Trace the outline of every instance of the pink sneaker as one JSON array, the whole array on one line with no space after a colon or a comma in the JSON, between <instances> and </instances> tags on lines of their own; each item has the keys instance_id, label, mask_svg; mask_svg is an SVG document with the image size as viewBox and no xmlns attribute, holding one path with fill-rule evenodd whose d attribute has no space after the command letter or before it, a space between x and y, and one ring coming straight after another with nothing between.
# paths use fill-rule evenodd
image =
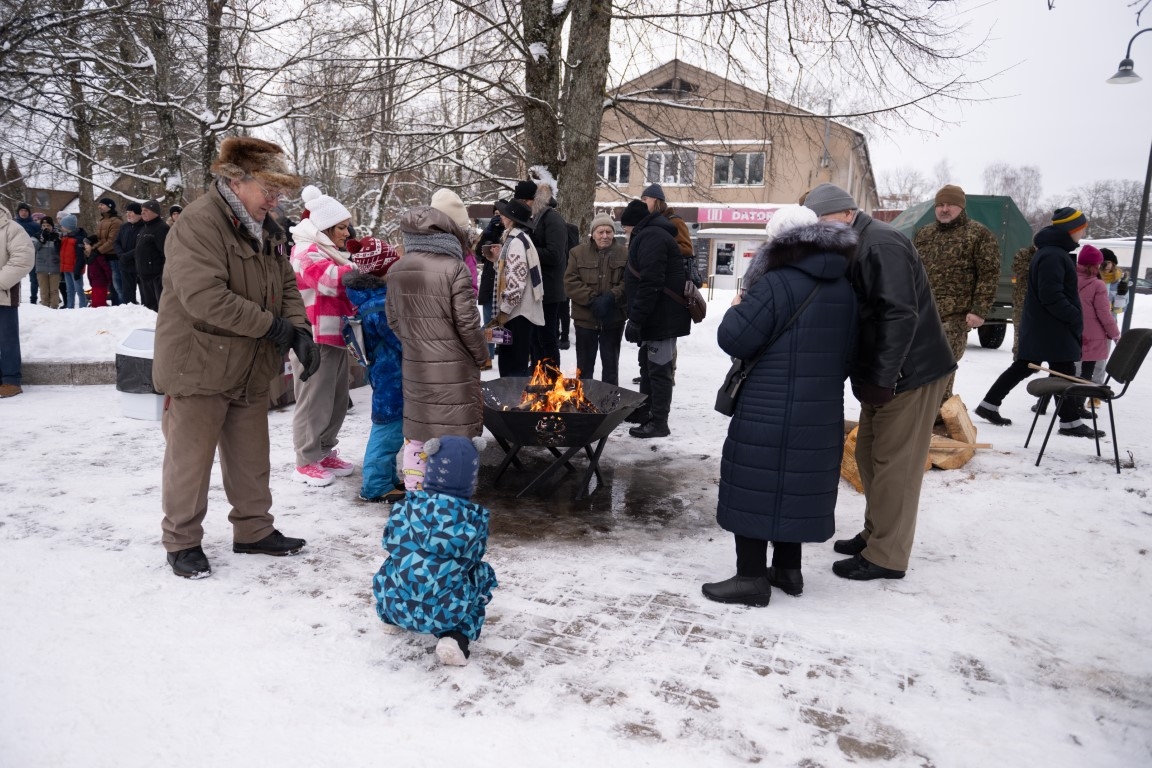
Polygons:
<instances>
[{"instance_id":1,"label":"pink sneaker","mask_svg":"<svg viewBox=\"0 0 1152 768\"><path fill-rule=\"evenodd\" d=\"M321 462L317 462L309 465L296 467L292 477L297 481L304 483L310 486L319 487L327 486L333 483L335 479L335 475L323 466Z\"/></svg>"},{"instance_id":2,"label":"pink sneaker","mask_svg":"<svg viewBox=\"0 0 1152 768\"><path fill-rule=\"evenodd\" d=\"M354 465L339 458L337 449L333 449L328 455L319 462L320 466L336 477L344 477L352 475L354 470Z\"/></svg>"}]
</instances>

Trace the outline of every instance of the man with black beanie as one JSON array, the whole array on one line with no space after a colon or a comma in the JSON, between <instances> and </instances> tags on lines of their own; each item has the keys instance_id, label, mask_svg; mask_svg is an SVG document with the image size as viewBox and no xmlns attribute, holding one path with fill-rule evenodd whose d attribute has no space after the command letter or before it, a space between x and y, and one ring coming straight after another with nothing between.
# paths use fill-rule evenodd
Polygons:
<instances>
[{"instance_id":1,"label":"man with black beanie","mask_svg":"<svg viewBox=\"0 0 1152 768\"><path fill-rule=\"evenodd\" d=\"M639 410L646 411L647 420L628 430L631 436L643 439L668 436L670 432L668 421L674 385L674 368L677 338L690 335L692 322L686 305L676 298L682 295L687 278L684 262L675 238L676 227L660 213L650 213L642 200L632 200L622 213L620 221L629 237L628 258L624 276L627 317L624 332L625 340L639 345L638 361L641 375L640 392L648 396L648 402Z\"/></svg>"},{"instance_id":2,"label":"man with black beanie","mask_svg":"<svg viewBox=\"0 0 1152 768\"><path fill-rule=\"evenodd\" d=\"M120 228L114 245L121 275L121 284L118 288L120 304L138 304L137 295L138 280L135 256L138 234L143 223L141 219L141 204L129 201L125 208L125 222Z\"/></svg>"},{"instance_id":3,"label":"man with black beanie","mask_svg":"<svg viewBox=\"0 0 1152 768\"><path fill-rule=\"evenodd\" d=\"M1037 249L1030 262L1022 321L1019 330L1018 358L998 377L974 413L997 426L1011 425L1011 420L1000 415L999 407L1012 389L1036 371L1030 365L1047 361L1051 371L1073 376L1082 353L1082 334L1083 318L1079 295L1076 263L1072 254L1087 231L1088 220L1081 211L1073 207L1061 207L1054 212L1050 225L1037 232L1033 241ZM1061 435L1096 438L1105 434L1080 421L1081 400L1067 397L1062 403L1059 414Z\"/></svg>"}]
</instances>

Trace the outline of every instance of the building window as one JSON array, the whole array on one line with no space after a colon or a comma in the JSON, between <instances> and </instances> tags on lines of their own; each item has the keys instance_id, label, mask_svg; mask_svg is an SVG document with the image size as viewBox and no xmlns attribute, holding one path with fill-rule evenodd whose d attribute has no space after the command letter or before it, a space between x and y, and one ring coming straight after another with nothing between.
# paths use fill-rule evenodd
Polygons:
<instances>
[{"instance_id":1,"label":"building window","mask_svg":"<svg viewBox=\"0 0 1152 768\"><path fill-rule=\"evenodd\" d=\"M730 185L762 185L764 181L764 171L765 157L764 153L737 153L727 157L719 156L715 158L714 179L713 184L717 186Z\"/></svg>"},{"instance_id":2,"label":"building window","mask_svg":"<svg viewBox=\"0 0 1152 768\"><path fill-rule=\"evenodd\" d=\"M630 176L630 154L605 154L598 156L598 171L601 177L608 183L628 185Z\"/></svg>"},{"instance_id":3,"label":"building window","mask_svg":"<svg viewBox=\"0 0 1152 768\"><path fill-rule=\"evenodd\" d=\"M647 182L673 185L691 185L693 181L693 174L695 162L695 153L684 151L676 152L651 152L647 157Z\"/></svg>"},{"instance_id":4,"label":"building window","mask_svg":"<svg viewBox=\"0 0 1152 768\"><path fill-rule=\"evenodd\" d=\"M47 209L50 204L50 193L46 190L37 190L34 194L35 207Z\"/></svg>"}]
</instances>

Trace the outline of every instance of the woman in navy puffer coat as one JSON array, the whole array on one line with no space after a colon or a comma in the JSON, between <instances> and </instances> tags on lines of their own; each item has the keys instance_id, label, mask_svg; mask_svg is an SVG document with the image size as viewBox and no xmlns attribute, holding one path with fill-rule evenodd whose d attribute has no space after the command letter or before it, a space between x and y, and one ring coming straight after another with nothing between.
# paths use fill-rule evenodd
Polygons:
<instances>
[{"instance_id":1,"label":"woman in navy puffer coat","mask_svg":"<svg viewBox=\"0 0 1152 768\"><path fill-rule=\"evenodd\" d=\"M722 602L767 606L773 585L797 596L803 588L800 566L801 542L820 542L832 537L844 435L843 392L855 349L857 306L854 292L846 274L857 243L852 228L834 223L810 223L784 230L760 249L746 276L744 297L725 314L718 331L719 346L733 357L750 361L789 320L818 285L812 301L757 362L740 392L723 449L717 517L720 526L736 535L737 575L727 581L702 585L705 597ZM767 566L767 542L774 542L773 568Z\"/></svg>"}]
</instances>

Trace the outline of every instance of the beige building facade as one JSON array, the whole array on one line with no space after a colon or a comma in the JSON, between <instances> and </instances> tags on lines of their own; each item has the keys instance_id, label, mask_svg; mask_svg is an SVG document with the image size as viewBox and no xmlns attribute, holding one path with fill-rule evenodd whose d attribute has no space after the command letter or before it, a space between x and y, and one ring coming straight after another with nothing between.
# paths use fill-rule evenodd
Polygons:
<instances>
[{"instance_id":1,"label":"beige building facade","mask_svg":"<svg viewBox=\"0 0 1152 768\"><path fill-rule=\"evenodd\" d=\"M878 194L864 135L835 121L798 108L694 66L675 59L621 86L617 91L618 103L605 110L601 132L596 206L612 210L637 197L650 183L660 183L668 201L693 227L698 257L716 287L735 287L763 238L764 225L779 205L797 202L802 194L818 184L829 181L849 191L866 212L878 206Z\"/></svg>"}]
</instances>

